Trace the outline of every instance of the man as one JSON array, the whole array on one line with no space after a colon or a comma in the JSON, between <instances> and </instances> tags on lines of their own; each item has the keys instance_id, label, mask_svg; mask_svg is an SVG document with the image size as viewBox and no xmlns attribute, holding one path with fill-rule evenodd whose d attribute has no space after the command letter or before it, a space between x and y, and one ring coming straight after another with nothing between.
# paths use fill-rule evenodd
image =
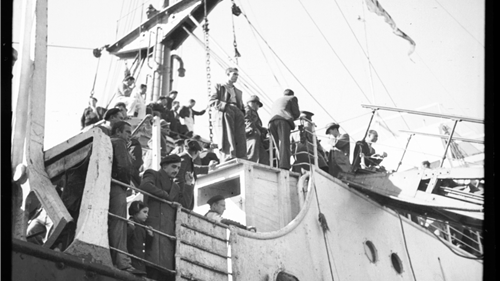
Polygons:
<instances>
[{"instance_id":1,"label":"man","mask_svg":"<svg viewBox=\"0 0 500 281\"><path fill-rule=\"evenodd\" d=\"M132 177L138 178L138 173L133 175L133 167L131 158L128 152L127 145L131 135L131 127L129 123L121 121L113 125L111 133L111 141L113 149L112 178L125 184L130 184ZM127 253L127 225L125 221L110 216L108 220L108 226L109 246ZM126 199L127 195L127 188L112 181L110 189L110 196L109 213L119 216L125 219L127 218L127 203ZM132 267L130 257L122 253L111 250L111 255L114 265L119 269L128 271L134 274L146 274Z\"/></svg>"},{"instance_id":2,"label":"man","mask_svg":"<svg viewBox=\"0 0 500 281\"><path fill-rule=\"evenodd\" d=\"M115 108L118 108L121 112L124 120L128 118L129 114L128 116L128 111L126 103L122 102L119 102L115 104Z\"/></svg>"},{"instance_id":3,"label":"man","mask_svg":"<svg viewBox=\"0 0 500 281\"><path fill-rule=\"evenodd\" d=\"M377 169L379 165L386 156L387 158L387 153L383 152L382 155L377 154L375 150L372 146L372 144L377 142L378 138L378 133L374 130L369 130L367 135L365 139L361 141L356 142L356 145L353 162L353 166L356 168L360 167L363 169Z\"/></svg>"},{"instance_id":4,"label":"man","mask_svg":"<svg viewBox=\"0 0 500 281\"><path fill-rule=\"evenodd\" d=\"M199 157L201 161L201 165L205 165L203 166L209 165L210 162L213 161L216 163L220 163L220 161L216 154L213 151L215 147L215 144L209 143L204 143L203 147L203 151L200 152L200 156Z\"/></svg>"},{"instance_id":5,"label":"man","mask_svg":"<svg viewBox=\"0 0 500 281\"><path fill-rule=\"evenodd\" d=\"M123 120L123 117L121 112L120 109L116 108L112 108L108 110L107 110L104 116L104 118L105 122L99 126L98 126L106 135L111 136L111 130L114 124L118 122Z\"/></svg>"},{"instance_id":6,"label":"man","mask_svg":"<svg viewBox=\"0 0 500 281\"><path fill-rule=\"evenodd\" d=\"M81 120L82 130L86 125L88 123L92 124L92 123L88 121L86 117L92 113L90 112L93 112L98 121L102 119L103 119L106 109L97 105L97 100L95 97L91 96L90 95L88 107L84 109L84 111L82 115Z\"/></svg>"},{"instance_id":7,"label":"man","mask_svg":"<svg viewBox=\"0 0 500 281\"><path fill-rule=\"evenodd\" d=\"M328 157L329 173L335 177L337 176L340 171L346 172L350 171L351 167L349 159L350 151L350 139L348 134L340 134L339 130L340 126L339 124L333 122L326 125L326 135L330 136L328 143L330 147L330 151Z\"/></svg>"},{"instance_id":8,"label":"man","mask_svg":"<svg viewBox=\"0 0 500 281\"><path fill-rule=\"evenodd\" d=\"M301 173L304 171L302 170L309 171L310 169L310 165L314 165L314 153L313 134L315 125L312 123L312 119L313 113L308 111L302 111L299 117L301 124L299 127L299 141L294 141L296 162L295 160L294 164L293 171ZM318 162L318 167L328 173L328 166L324 150L318 140L316 139L317 154Z\"/></svg>"},{"instance_id":9,"label":"man","mask_svg":"<svg viewBox=\"0 0 500 281\"><path fill-rule=\"evenodd\" d=\"M203 166L195 165L195 159L199 157L199 154L201 150L201 147L197 140L191 139L187 139L185 143L185 151L178 155L181 159L181 166L179 172L176 177L179 186L181 191L179 197L179 202L183 207L193 211L194 205L194 182L197 178L197 174L206 174L216 166L213 162L210 166ZM189 181L186 179L190 179Z\"/></svg>"},{"instance_id":10,"label":"man","mask_svg":"<svg viewBox=\"0 0 500 281\"><path fill-rule=\"evenodd\" d=\"M182 106L178 114L180 121L181 119L181 124L185 125L187 128L188 132L193 132L194 130L194 125L195 121L194 120L194 116L198 115L199 116L203 115L206 111L205 109L201 111L195 111L193 108L196 103L195 99L190 99L189 101L189 105L185 106Z\"/></svg>"},{"instance_id":11,"label":"man","mask_svg":"<svg viewBox=\"0 0 500 281\"><path fill-rule=\"evenodd\" d=\"M269 129L277 149L279 158L279 168L288 170L290 167L290 133L295 127L294 121L300 116L300 112L298 104L298 99L294 96L294 92L289 89L285 89L283 98L282 96L274 102L271 109L271 115L272 117L269 122Z\"/></svg>"},{"instance_id":12,"label":"man","mask_svg":"<svg viewBox=\"0 0 500 281\"><path fill-rule=\"evenodd\" d=\"M227 80L225 84L216 84L212 93L209 98L209 105L213 110L214 113L212 117L213 126L218 144L219 152L221 155L221 162L227 161L235 157L245 159L247 151L245 133L244 110L244 106L242 98L242 92L234 86L239 74L237 68L230 67L226 70Z\"/></svg>"},{"instance_id":13,"label":"man","mask_svg":"<svg viewBox=\"0 0 500 281\"><path fill-rule=\"evenodd\" d=\"M182 137L184 138L189 137L188 132L187 126L183 125L180 120L180 117L178 111L180 105L179 101L173 101L171 105L171 110L166 110L168 111L167 116L167 121L171 123L170 128L178 134L171 134L170 136L175 138Z\"/></svg>"},{"instance_id":14,"label":"man","mask_svg":"<svg viewBox=\"0 0 500 281\"><path fill-rule=\"evenodd\" d=\"M225 199L222 195L217 195L210 198L207 202L208 205L209 203L210 209L205 215L205 217L212 219L220 223L222 223L228 225L233 225L243 229L251 231L256 232L256 228L251 226L248 227L237 222L232 220L222 218L222 214L223 214L226 208L225 207Z\"/></svg>"},{"instance_id":15,"label":"man","mask_svg":"<svg viewBox=\"0 0 500 281\"><path fill-rule=\"evenodd\" d=\"M245 110L245 128L247 143L247 159L254 162L263 164L265 165L269 165L269 155L264 146L264 140L267 134L267 129L262 127L262 122L260 118L258 113L258 109L263 106L258 96L252 95L248 101Z\"/></svg>"},{"instance_id":16,"label":"man","mask_svg":"<svg viewBox=\"0 0 500 281\"><path fill-rule=\"evenodd\" d=\"M145 171L139 189L143 190L148 193L158 198L172 202L179 202L180 188L174 181L181 167L181 158L177 155L173 154L163 158L160 163L160 170L156 171L151 169ZM146 224L157 230L170 235L175 235L175 225L176 207L144 194L144 202L149 208L149 215ZM145 252L145 259L156 264L158 264L168 269L175 270L174 262L175 242L165 237L155 233L151 247ZM164 280L165 274L153 267L147 266L147 277L156 280ZM191 184L191 178L187 178L185 184Z\"/></svg>"},{"instance_id":17,"label":"man","mask_svg":"<svg viewBox=\"0 0 500 281\"><path fill-rule=\"evenodd\" d=\"M169 110L173 109L172 108L173 103L176 98L178 94L178 92L174 90L173 90L167 95L166 100L166 108Z\"/></svg>"},{"instance_id":18,"label":"man","mask_svg":"<svg viewBox=\"0 0 500 281\"><path fill-rule=\"evenodd\" d=\"M176 154L178 155L184 152L184 146L185 140L183 139L178 139L174 141L174 147L170 154Z\"/></svg>"},{"instance_id":19,"label":"man","mask_svg":"<svg viewBox=\"0 0 500 281\"><path fill-rule=\"evenodd\" d=\"M141 97L139 93L132 91L135 87L135 78L129 75L124 79L122 84L119 87L116 93L114 100L115 103L123 103L126 110L125 116L136 116L136 111L138 114L145 115L145 107L144 101ZM141 88L141 92L143 91Z\"/></svg>"}]
</instances>

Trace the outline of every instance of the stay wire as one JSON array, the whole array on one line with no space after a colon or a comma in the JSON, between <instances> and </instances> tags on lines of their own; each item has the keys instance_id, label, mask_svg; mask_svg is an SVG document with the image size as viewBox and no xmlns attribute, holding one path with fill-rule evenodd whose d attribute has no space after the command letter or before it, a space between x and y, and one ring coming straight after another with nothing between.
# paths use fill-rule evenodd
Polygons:
<instances>
[{"instance_id":1,"label":"stay wire","mask_svg":"<svg viewBox=\"0 0 500 281\"><path fill-rule=\"evenodd\" d=\"M283 65L306 92L323 110L332 120L336 122L335 118L329 113L326 109L309 91L305 86L298 78L288 67L284 62L271 47L249 20L247 16L243 11L242 13L245 17L248 23L256 32L266 45L276 57Z\"/></svg>"}]
</instances>

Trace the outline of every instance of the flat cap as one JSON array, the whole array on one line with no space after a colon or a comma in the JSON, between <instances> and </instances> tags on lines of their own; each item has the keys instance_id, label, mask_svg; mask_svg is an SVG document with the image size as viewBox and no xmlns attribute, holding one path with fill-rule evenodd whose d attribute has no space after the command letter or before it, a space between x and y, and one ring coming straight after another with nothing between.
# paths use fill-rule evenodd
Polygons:
<instances>
[{"instance_id":1,"label":"flat cap","mask_svg":"<svg viewBox=\"0 0 500 281\"><path fill-rule=\"evenodd\" d=\"M176 163L180 163L181 161L181 157L176 154L172 154L163 158L160 162L160 166L162 166L167 164Z\"/></svg>"},{"instance_id":2,"label":"flat cap","mask_svg":"<svg viewBox=\"0 0 500 281\"><path fill-rule=\"evenodd\" d=\"M118 113L119 111L120 113L120 109L116 108L110 108L112 109L108 109L105 113L104 116L104 120L109 121L110 117Z\"/></svg>"},{"instance_id":3,"label":"flat cap","mask_svg":"<svg viewBox=\"0 0 500 281\"><path fill-rule=\"evenodd\" d=\"M225 199L222 195L216 195L212 197L207 201L207 204L212 205L212 204Z\"/></svg>"},{"instance_id":4,"label":"flat cap","mask_svg":"<svg viewBox=\"0 0 500 281\"><path fill-rule=\"evenodd\" d=\"M336 128L338 129L341 126L338 123L332 122L330 124L329 122L326 126L326 129L325 134L328 134L328 130Z\"/></svg>"},{"instance_id":5,"label":"flat cap","mask_svg":"<svg viewBox=\"0 0 500 281\"><path fill-rule=\"evenodd\" d=\"M183 145L185 141L184 139L178 139L174 141L174 144L179 145Z\"/></svg>"}]
</instances>

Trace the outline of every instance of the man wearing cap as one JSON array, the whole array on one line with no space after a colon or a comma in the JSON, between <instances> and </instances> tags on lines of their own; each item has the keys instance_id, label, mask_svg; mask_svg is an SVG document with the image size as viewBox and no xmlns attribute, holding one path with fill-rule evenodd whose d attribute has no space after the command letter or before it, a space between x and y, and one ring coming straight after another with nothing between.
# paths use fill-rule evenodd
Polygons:
<instances>
[{"instance_id":1,"label":"man wearing cap","mask_svg":"<svg viewBox=\"0 0 500 281\"><path fill-rule=\"evenodd\" d=\"M114 124L118 122L123 120L123 117L121 112L120 109L116 108L112 108L108 110L107 110L104 116L104 118L105 122L97 127L101 129L106 135L111 136L111 130Z\"/></svg>"},{"instance_id":2,"label":"man wearing cap","mask_svg":"<svg viewBox=\"0 0 500 281\"><path fill-rule=\"evenodd\" d=\"M260 118L258 113L258 109L263 106L258 96L252 95L248 101L245 110L245 128L247 140L247 159L254 162L269 165L269 155L264 146L264 140L267 134L267 129L262 127L262 122Z\"/></svg>"},{"instance_id":3,"label":"man wearing cap","mask_svg":"<svg viewBox=\"0 0 500 281\"><path fill-rule=\"evenodd\" d=\"M111 140L113 151L113 158L111 174L112 178L125 184L129 185L131 180L140 181L139 174L134 172L132 161L127 149L127 142L129 141L131 133L131 128L130 124L124 121L119 121L113 125L111 133ZM108 222L108 226L109 246L127 253L127 225L125 221L113 217L109 217ZM109 213L127 219L127 188L112 181L110 189L110 194ZM111 251L111 255L114 265L119 269L128 271L133 273L137 273L135 268L132 267L130 257L117 251Z\"/></svg>"},{"instance_id":4,"label":"man wearing cap","mask_svg":"<svg viewBox=\"0 0 500 281\"><path fill-rule=\"evenodd\" d=\"M97 105L97 100L95 97L91 96L90 95L88 107L84 109L84 111L82 115L81 120L82 129L86 126L85 124L89 122L85 119L89 119L85 117L90 115L93 111L98 121L102 119L103 119L106 109Z\"/></svg>"},{"instance_id":5,"label":"man wearing cap","mask_svg":"<svg viewBox=\"0 0 500 281\"><path fill-rule=\"evenodd\" d=\"M301 125L299 127L299 141L293 143L296 145L295 150L296 162L295 160L293 170L297 172L302 172L302 169L306 171L310 171L310 164L314 165L314 152L313 135L315 131L315 126L312 122L312 117L314 113L307 111L301 111L300 117L299 117ZM318 139L316 137L316 142L318 162L318 167L324 171L328 172L328 166L325 153Z\"/></svg>"},{"instance_id":6,"label":"man wearing cap","mask_svg":"<svg viewBox=\"0 0 500 281\"><path fill-rule=\"evenodd\" d=\"M142 116L145 112L144 103L139 93L132 91L135 87L135 78L129 75L124 79L122 84L118 88L114 101L115 103L119 102L123 102L125 104L125 108L127 108L126 116L135 116L135 112L140 112Z\"/></svg>"},{"instance_id":7,"label":"man wearing cap","mask_svg":"<svg viewBox=\"0 0 500 281\"><path fill-rule=\"evenodd\" d=\"M222 218L222 214L223 214L226 208L225 207L225 198L221 195L217 195L210 198L206 203L210 206L210 210L205 214L205 217L212 219L220 223L222 223L228 225L233 225L240 228L256 232L256 228L251 226L248 227L235 221L227 219Z\"/></svg>"},{"instance_id":8,"label":"man wearing cap","mask_svg":"<svg viewBox=\"0 0 500 281\"><path fill-rule=\"evenodd\" d=\"M214 168L215 164L213 164L210 166L199 166L194 164L194 160L198 157L201 150L201 147L198 141L193 139L187 139L185 142L185 149L187 149L178 156L181 158L181 166L177 175L176 179L181 191L180 193L178 202L184 207L192 211L194 207L194 182L197 178L197 174L207 174L209 170Z\"/></svg>"},{"instance_id":9,"label":"man wearing cap","mask_svg":"<svg viewBox=\"0 0 500 281\"><path fill-rule=\"evenodd\" d=\"M179 202L180 188L174 181L178 173L181 166L181 158L177 155L173 154L163 158L160 163L160 169L157 171L151 169L145 170L139 189L140 189L158 198L173 202ZM148 195L144 195L144 203L149 206L149 215L146 223L157 230L170 235L175 235L175 218L176 210L173 206ZM165 237L155 233L152 245L146 252L146 260L162 266L168 269L175 269L174 264L175 242ZM165 274L156 269L147 266L148 278L156 280L163 280ZM190 183L188 178L185 183Z\"/></svg>"},{"instance_id":10,"label":"man wearing cap","mask_svg":"<svg viewBox=\"0 0 500 281\"><path fill-rule=\"evenodd\" d=\"M236 88L234 85L238 78L239 73L237 68L230 67L226 69L227 81L225 84L216 84L211 95L209 97L209 105L212 110L212 122L215 133L218 146L221 157L221 163L234 158L239 158L246 159L247 151L245 134L244 107L242 96L242 91Z\"/></svg>"},{"instance_id":11,"label":"man wearing cap","mask_svg":"<svg viewBox=\"0 0 500 281\"><path fill-rule=\"evenodd\" d=\"M290 167L290 158L291 154L290 145L290 133L295 127L294 121L300 116L300 112L298 104L298 99L294 96L294 92L290 89L286 89L283 96L277 99L273 104L271 108L271 118L269 122L269 132L271 133L273 141L278 152L279 160L279 168L288 170Z\"/></svg>"},{"instance_id":12,"label":"man wearing cap","mask_svg":"<svg viewBox=\"0 0 500 281\"><path fill-rule=\"evenodd\" d=\"M339 129L340 125L334 122L330 122L332 123L327 124L325 133L329 136L328 144L330 147L329 156L328 154L329 173L336 177L340 171L346 172L350 171L351 167L349 159L350 151L350 138L348 134L340 134Z\"/></svg>"}]
</instances>

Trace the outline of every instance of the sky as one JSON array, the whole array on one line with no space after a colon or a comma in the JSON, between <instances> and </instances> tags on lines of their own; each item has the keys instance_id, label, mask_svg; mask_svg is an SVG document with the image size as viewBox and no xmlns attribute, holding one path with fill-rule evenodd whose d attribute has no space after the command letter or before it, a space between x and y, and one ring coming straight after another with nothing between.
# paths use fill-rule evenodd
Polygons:
<instances>
[{"instance_id":1,"label":"sky","mask_svg":"<svg viewBox=\"0 0 500 281\"><path fill-rule=\"evenodd\" d=\"M379 1L401 30L416 42L415 52L408 57L409 43L394 34L384 19L366 10L362 0L273 0L235 0L250 22L242 15L232 18L230 11L231 1L224 0L209 14L210 46L223 60L234 54L233 43L235 34L240 57L236 66L240 69L241 78L237 85L244 93L244 98L256 93L265 105L259 112L264 125L270 120L269 111L272 101L281 96L285 88L293 89L299 101L299 109L313 112L320 138L324 136L323 127L330 121L340 122L342 133L348 133L354 141L362 138L369 122L371 111L360 105L370 104L473 117L484 119L484 47L485 1L457 0L383 0ZM96 77L97 60L92 54L92 49L113 43L128 28L134 28L134 20L125 15L135 8L142 10L151 2L157 9L161 1L77 0L48 0L48 44L47 91L45 147L49 148L77 134L80 129L80 117L89 97L95 79L95 94L99 99L98 105L103 106L116 87L124 63L103 52ZM408 137L398 130L435 131L435 127L442 119L424 118L381 111L372 124L380 133L377 151L387 151L390 157L385 160L390 169L394 169L400 160ZM205 108L207 101L205 50L192 38L188 38L182 47L172 52L182 57L186 71L186 77L174 77L174 89L179 91L178 100L184 105L191 97L197 101L196 110ZM440 159L442 146L429 144L421 138L414 137L418 141L409 145L410 154L418 150L426 152L403 162L404 168L411 168L426 159ZM456 131L468 138L484 138L483 126L460 122ZM14 0L13 47L19 46L22 0ZM225 81L224 70L211 56L211 84ZM207 114L196 118L195 132L208 139L208 119ZM243 83L243 79L257 86L248 89ZM203 40L202 30L196 29L195 35ZM139 23L141 13L131 13ZM19 64L14 67L14 84L18 68ZM144 78L139 78L136 84L145 83ZM385 129L379 124L387 125L391 131Z\"/></svg>"}]
</instances>

